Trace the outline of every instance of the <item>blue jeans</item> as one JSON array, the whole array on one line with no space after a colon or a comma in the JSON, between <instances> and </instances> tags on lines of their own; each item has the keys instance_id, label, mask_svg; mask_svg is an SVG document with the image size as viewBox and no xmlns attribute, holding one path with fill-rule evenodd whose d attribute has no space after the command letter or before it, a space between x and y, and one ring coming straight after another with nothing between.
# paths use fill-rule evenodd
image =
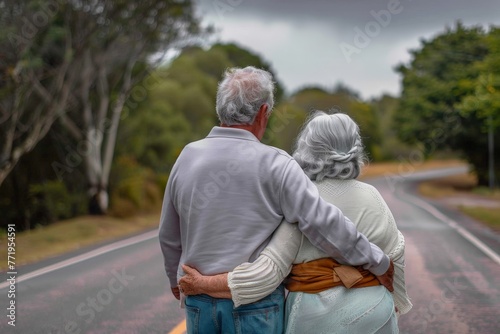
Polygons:
<instances>
[{"instance_id":1,"label":"blue jeans","mask_svg":"<svg viewBox=\"0 0 500 334\"><path fill-rule=\"evenodd\" d=\"M229 334L244 334L251 333L282 334L284 321L284 288L281 284L272 294L254 303L240 306L235 308L231 299L223 299L213 298L207 295L188 296L185 300L187 333L192 334L210 334L214 333Z\"/></svg>"}]
</instances>

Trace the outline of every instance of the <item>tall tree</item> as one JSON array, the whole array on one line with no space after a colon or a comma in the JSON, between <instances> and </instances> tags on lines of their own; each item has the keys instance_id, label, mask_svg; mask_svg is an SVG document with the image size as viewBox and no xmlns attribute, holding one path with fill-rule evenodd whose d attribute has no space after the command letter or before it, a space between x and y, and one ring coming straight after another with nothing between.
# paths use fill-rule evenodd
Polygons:
<instances>
[{"instance_id":1,"label":"tall tree","mask_svg":"<svg viewBox=\"0 0 500 334\"><path fill-rule=\"evenodd\" d=\"M394 121L394 116L399 106L399 98L385 94L370 101L371 106L375 109L375 116L378 121L380 130L379 129L380 137L380 158L384 160L390 160L407 159L414 148L400 141L393 123Z\"/></svg>"},{"instance_id":2,"label":"tall tree","mask_svg":"<svg viewBox=\"0 0 500 334\"><path fill-rule=\"evenodd\" d=\"M482 121L483 125L481 128L482 138L489 136L488 149L490 154L488 161L491 167L496 166L497 168L487 172L488 178L488 183L491 183L488 177L493 176L493 180L498 180L500 176L500 170L498 167L500 164L500 135L499 131L500 127L500 28L492 28L486 37L486 42L489 49L489 53L482 61L477 63L476 66L480 74L474 83L475 87L473 92L463 98L461 102L456 106L464 117L474 117ZM478 159L484 161L486 155L484 145L482 149L477 150ZM485 166L478 171L486 176L486 170ZM492 176L490 172L496 173Z\"/></svg>"},{"instance_id":3,"label":"tall tree","mask_svg":"<svg viewBox=\"0 0 500 334\"><path fill-rule=\"evenodd\" d=\"M485 39L489 52L487 56L481 61L476 64L479 75L477 79L474 83L474 91L463 99L459 107L463 114L467 115L471 113L478 112L478 117L486 120L490 117L490 122L494 129L500 128L500 27L491 29Z\"/></svg>"},{"instance_id":4,"label":"tall tree","mask_svg":"<svg viewBox=\"0 0 500 334\"><path fill-rule=\"evenodd\" d=\"M19 139L19 125L12 125L7 133L8 144L3 145L2 162L4 174L8 173L23 150L16 149L27 147L24 151L31 149L46 133L57 117L61 123L74 138L75 147L84 163L91 199L92 213L103 213L108 209L107 188L119 122L124 105L135 83L146 75L168 49L177 46L200 32L192 1L163 1L147 0L136 3L124 0L111 1L99 0L78 0L54 3L47 13L47 21L33 39L18 49L19 41L24 41L19 35L26 28L18 22L24 22L27 17L36 17L44 8L43 2L33 0L24 6L12 1L2 1L3 7L8 9L10 17L2 11L2 23L8 28L1 41L10 44L12 51L4 70L8 75L9 90L2 98L2 106L7 124L19 123L22 114L32 125L27 132L25 146ZM53 166L60 177L73 168L55 160ZM38 114L43 115L44 122L39 122ZM17 32L15 39L7 32ZM25 112L34 108L37 112ZM36 93L37 99L31 97Z\"/></svg>"},{"instance_id":5,"label":"tall tree","mask_svg":"<svg viewBox=\"0 0 500 334\"><path fill-rule=\"evenodd\" d=\"M272 72L270 66L258 56L247 50L232 44L216 44L207 50L197 46L191 46L183 48L182 52L167 65L152 73L151 78L144 80L154 83L144 85L149 87L147 96L141 101L133 106L124 121L119 132L119 141L123 143L118 149L119 154L131 154L143 165L153 169L156 173L167 173L171 168L181 150L188 142L205 137L212 127L218 124L217 116L215 110L217 84L226 69L232 67L256 66ZM279 114L278 120L280 133L284 124L288 126L289 122L286 114ZM276 85L278 93L284 91L278 80ZM277 100L281 96L277 93Z\"/></svg>"},{"instance_id":6,"label":"tall tree","mask_svg":"<svg viewBox=\"0 0 500 334\"><path fill-rule=\"evenodd\" d=\"M83 48L80 62L81 78L73 96L78 106L75 112L70 112L62 121L80 144L85 146L83 155L91 199L90 206L91 213L105 213L108 207L108 193L109 177L115 148L117 131L123 108L134 84L144 77L150 71L152 64L151 57L156 56L156 63L162 60L161 54L182 42L192 35L199 33L199 26L194 14L192 1L161 1L149 0L135 3L123 0L121 1L89 1L85 4L87 12L72 9L65 17L71 17L71 30L87 37L87 41L91 47ZM83 130L77 132L77 127Z\"/></svg>"},{"instance_id":7,"label":"tall tree","mask_svg":"<svg viewBox=\"0 0 500 334\"><path fill-rule=\"evenodd\" d=\"M47 133L58 116L66 110L70 95L77 76L77 69L74 65L74 36L68 28L67 23L58 16L58 10L63 10L64 4L45 5L43 1L26 1L4 0L0 2L0 186L21 157L32 149Z\"/></svg>"},{"instance_id":8,"label":"tall tree","mask_svg":"<svg viewBox=\"0 0 500 334\"><path fill-rule=\"evenodd\" d=\"M487 33L480 27L474 27L468 28L459 23L453 28L449 28L443 33L428 41L422 40L422 48L412 51L412 59L409 64L399 66L397 70L403 77L403 90L398 111L395 116L396 127L400 138L410 144L421 143L424 155L432 155L436 150L448 148L462 153L464 157L474 166L481 184L487 184L485 171L487 167L486 161L487 143L484 131L484 118L477 117L477 113L460 113L459 106L465 97L474 93L480 72L476 64L484 59L490 52L485 37Z\"/></svg>"}]
</instances>

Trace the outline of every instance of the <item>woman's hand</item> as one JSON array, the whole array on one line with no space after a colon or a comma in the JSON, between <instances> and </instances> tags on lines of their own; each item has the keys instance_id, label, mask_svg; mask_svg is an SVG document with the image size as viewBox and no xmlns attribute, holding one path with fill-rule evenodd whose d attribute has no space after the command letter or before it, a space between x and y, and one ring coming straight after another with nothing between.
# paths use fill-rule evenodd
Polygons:
<instances>
[{"instance_id":1,"label":"woman's hand","mask_svg":"<svg viewBox=\"0 0 500 334\"><path fill-rule=\"evenodd\" d=\"M228 286L227 281L228 274L226 273L210 276L204 276L195 269L186 265L182 265L182 268L185 274L179 281L180 292L188 296L190 295L205 294L209 295L215 298L224 298L231 299L231 292Z\"/></svg>"},{"instance_id":2,"label":"woman's hand","mask_svg":"<svg viewBox=\"0 0 500 334\"><path fill-rule=\"evenodd\" d=\"M185 274L180 280L179 283L180 291L186 295L195 295L204 293L208 293L202 289L207 284L205 284L208 277L202 275L195 269L186 265L182 265L182 268Z\"/></svg>"}]
</instances>

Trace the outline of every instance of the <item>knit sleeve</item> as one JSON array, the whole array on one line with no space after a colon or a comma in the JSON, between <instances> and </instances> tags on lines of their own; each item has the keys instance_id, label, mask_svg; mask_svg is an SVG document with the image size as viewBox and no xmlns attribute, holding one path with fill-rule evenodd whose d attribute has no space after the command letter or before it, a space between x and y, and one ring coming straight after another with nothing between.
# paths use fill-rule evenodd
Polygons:
<instances>
[{"instance_id":1,"label":"knit sleeve","mask_svg":"<svg viewBox=\"0 0 500 334\"><path fill-rule=\"evenodd\" d=\"M405 254L404 256L405 243L403 234L398 230L399 237L398 244L396 248L388 256L393 260L394 266L394 280L393 284L394 288L393 296L395 305L398 310L398 316L406 313L410 311L413 306L411 302L407 293L404 274L405 262Z\"/></svg>"},{"instance_id":2,"label":"knit sleeve","mask_svg":"<svg viewBox=\"0 0 500 334\"><path fill-rule=\"evenodd\" d=\"M379 192L375 188L371 187L373 196L378 203L378 210L379 221L375 224L371 224L375 229L373 234L372 233L367 234L372 242L375 238L379 239L377 243L387 254L394 264L394 278L393 285L394 289L393 296L395 305L398 310L398 316L406 313L413 307L406 290L404 267L405 269L405 240L403 235L398 229L393 215L387 204ZM372 234L374 237L373 239L369 236ZM374 218L378 215L375 215L371 218Z\"/></svg>"},{"instance_id":3,"label":"knit sleeve","mask_svg":"<svg viewBox=\"0 0 500 334\"><path fill-rule=\"evenodd\" d=\"M297 224L291 224L284 221L277 229L268 245L253 263L244 263L240 265L228 274L228 285L231 291L233 301L236 307L241 305L255 302L267 296L275 290L289 273L293 262L300 247L302 233L298 229Z\"/></svg>"},{"instance_id":4,"label":"knit sleeve","mask_svg":"<svg viewBox=\"0 0 500 334\"><path fill-rule=\"evenodd\" d=\"M389 258L393 261L394 267L394 279L393 284L394 290L392 294L394 299L394 303L398 310L397 315L399 316L410 311L413 306L407 293L405 281L405 275L404 271L405 265L405 240L403 234L398 229L394 217L387 204L383 199L379 193L381 209L384 213L388 226L387 231L394 231L390 234L396 234L397 238L395 243L393 242L390 243L391 247L388 253Z\"/></svg>"}]
</instances>

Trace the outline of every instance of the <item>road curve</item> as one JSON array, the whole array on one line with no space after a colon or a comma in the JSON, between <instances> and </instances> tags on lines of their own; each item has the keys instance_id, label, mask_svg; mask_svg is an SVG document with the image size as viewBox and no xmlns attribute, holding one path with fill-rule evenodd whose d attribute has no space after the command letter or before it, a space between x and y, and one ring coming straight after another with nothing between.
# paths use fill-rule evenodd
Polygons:
<instances>
[{"instance_id":1,"label":"road curve","mask_svg":"<svg viewBox=\"0 0 500 334\"><path fill-rule=\"evenodd\" d=\"M400 333L500 333L500 265L498 261L500 252L500 236L482 225L461 215L455 210L442 206L437 202L421 199L414 193L418 183L424 180L465 172L464 168L450 168L441 170L415 173L399 176L394 175L376 179L371 182L380 191L394 215L399 228L405 236L406 244L406 280L409 294L414 305L410 312L400 318Z\"/></svg>"},{"instance_id":2,"label":"road curve","mask_svg":"<svg viewBox=\"0 0 500 334\"><path fill-rule=\"evenodd\" d=\"M396 221L406 240L406 276L409 294L414 304L412 311L400 319L401 333L498 333L500 329L500 266L493 258L500 253L500 237L488 229L448 208L417 198L414 192L417 183L422 180L464 171L456 168L397 176L389 176L368 181L380 191L394 214ZM18 269L19 280L15 293L16 317L15 328L8 324L8 287L0 285L1 307L4 313L0 318L0 333L167 333L174 329L182 333L183 312L171 294L163 268L162 259L157 239L149 236L124 242L118 247L109 247L105 250L94 249L91 256L77 258L78 262L51 268L35 268L46 272L34 276L30 266ZM488 254L460 233L460 228L472 235L494 255ZM4 283L7 275L2 272L1 278Z\"/></svg>"}]
</instances>

